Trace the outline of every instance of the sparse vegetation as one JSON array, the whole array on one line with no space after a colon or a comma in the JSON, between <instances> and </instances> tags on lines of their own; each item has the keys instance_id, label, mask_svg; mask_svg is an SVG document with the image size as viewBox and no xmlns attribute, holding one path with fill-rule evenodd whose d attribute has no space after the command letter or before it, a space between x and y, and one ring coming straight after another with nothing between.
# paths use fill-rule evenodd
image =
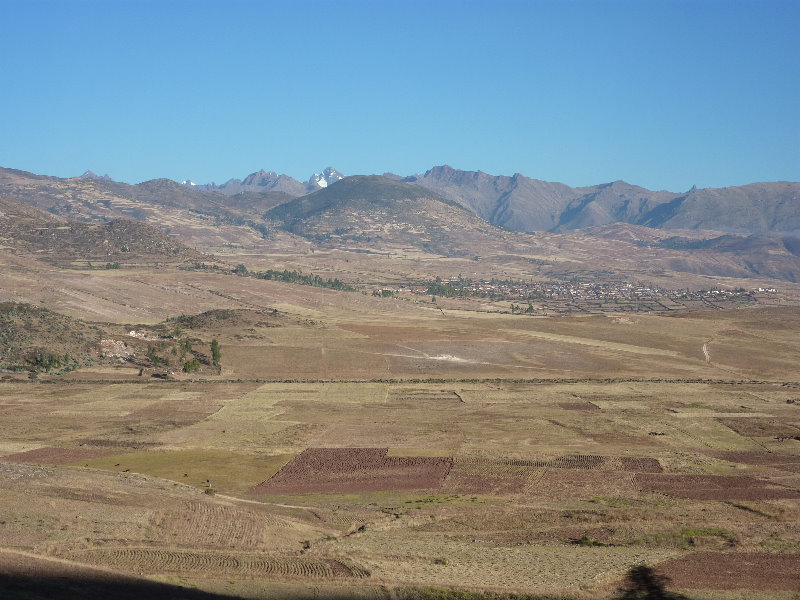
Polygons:
<instances>
[{"instance_id":1,"label":"sparse vegetation","mask_svg":"<svg viewBox=\"0 0 800 600\"><path fill-rule=\"evenodd\" d=\"M119 225L108 247L68 251L43 275L26 268L66 247L67 234L55 233L55 251L27 231L7 259L7 296L32 298L37 305L16 305L0 310L0 507L0 536L15 553L61 565L92 565L205 587L235 581L237 594L318 588L321 596L330 584L377 596L488 599L524 598L510 590L592 595L610 594L634 563L657 564L682 589L720 584L712 576L716 564L728 582L757 597L766 573L790 594L798 569L796 417L799 318L790 293L754 292L740 279L709 280L670 271L648 253L648 282L633 281L638 256L626 257L632 270L624 274L570 235L538 236L539 249L523 245L511 232L461 248L453 232L439 236L423 214L410 233L400 219L387 230L336 223L319 233L298 223L302 239L280 232L262 246L239 197L219 222L208 205L192 213L163 208L172 234L222 252L218 258L200 255L144 229L146 253L128 225ZM93 209L69 196L70 215L88 216ZM252 219L260 224L266 206L253 197ZM69 230L96 237L111 230L93 226ZM131 278L102 272L120 261ZM678 292L661 286L677 281L696 287ZM151 185L155 195L171 188L165 183ZM113 197L102 211L125 205ZM137 206L149 220L163 215ZM356 286L363 294L334 294ZM64 195L55 212L66 215Z\"/></svg>"},{"instance_id":2,"label":"sparse vegetation","mask_svg":"<svg viewBox=\"0 0 800 600\"><path fill-rule=\"evenodd\" d=\"M219 342L215 339L211 341L211 347L212 361L214 366L218 366L220 362L221 358L221 352Z\"/></svg>"},{"instance_id":3,"label":"sparse vegetation","mask_svg":"<svg viewBox=\"0 0 800 600\"><path fill-rule=\"evenodd\" d=\"M183 372L188 374L195 373L199 371L201 366L199 361L195 358L192 359L183 363Z\"/></svg>"}]
</instances>

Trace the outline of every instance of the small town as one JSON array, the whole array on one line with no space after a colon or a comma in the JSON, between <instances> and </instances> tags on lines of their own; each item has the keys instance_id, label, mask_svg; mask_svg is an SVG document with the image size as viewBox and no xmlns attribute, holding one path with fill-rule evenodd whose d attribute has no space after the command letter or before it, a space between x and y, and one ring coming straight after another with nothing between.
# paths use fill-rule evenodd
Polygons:
<instances>
[{"instance_id":1,"label":"small town","mask_svg":"<svg viewBox=\"0 0 800 600\"><path fill-rule=\"evenodd\" d=\"M475 280L458 277L454 278L437 278L431 282L400 285L375 290L374 295L405 297L430 296L432 302L442 299L486 299L492 302L510 302L509 311L513 313L542 315L551 314L625 312L665 312L694 309L719 309L750 305L758 302L769 303L777 298L777 288L714 288L698 290L662 288L648 283L616 280L592 280L575 278L568 281L549 281Z\"/></svg>"}]
</instances>

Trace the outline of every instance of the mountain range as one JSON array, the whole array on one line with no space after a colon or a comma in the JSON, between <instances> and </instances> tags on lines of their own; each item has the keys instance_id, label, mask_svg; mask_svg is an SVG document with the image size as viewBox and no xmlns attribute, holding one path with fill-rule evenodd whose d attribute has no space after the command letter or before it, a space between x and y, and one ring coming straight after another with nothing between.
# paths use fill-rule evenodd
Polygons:
<instances>
[{"instance_id":1,"label":"mountain range","mask_svg":"<svg viewBox=\"0 0 800 600\"><path fill-rule=\"evenodd\" d=\"M654 191L619 181L587 187L572 188L564 184L533 179L517 174L510 176L493 176L482 172L462 171L439 165L422 174L402 179L431 189L456 202L493 224L512 230L525 232L542 231L560 232L616 223L627 223L662 229L698 229L737 233L754 233L777 232L800 235L800 182L756 183L739 187L692 189L684 193Z\"/></svg>"},{"instance_id":2,"label":"mountain range","mask_svg":"<svg viewBox=\"0 0 800 600\"><path fill-rule=\"evenodd\" d=\"M661 229L696 229L745 234L775 232L800 236L800 182L755 183L736 187L699 189L695 187L686 192L655 191L620 181L585 187L571 187L565 184L534 179L517 173L511 176L497 176L478 171L457 170L445 165L434 167L422 174L403 176L387 173L382 176L395 181L416 184L454 202L492 224L512 231L527 232L545 231L561 232L616 223L626 223ZM240 179L231 179L222 185L183 183L194 190L221 193L229 197L244 193L281 192L290 196L299 197L315 192L341 180L345 176L329 166L321 173L312 175L307 182L301 182L287 175L261 170ZM109 182L107 174L101 178L88 171L82 176Z\"/></svg>"},{"instance_id":3,"label":"mountain range","mask_svg":"<svg viewBox=\"0 0 800 600\"><path fill-rule=\"evenodd\" d=\"M618 223L625 223L659 229L707 230L725 233L751 234L776 233L800 237L800 182L770 182L723 188L692 189L683 193L650 190L621 181L574 188L561 183L538 180L521 175L495 176L479 171L465 171L438 165L422 174L405 177L389 174L383 176L385 180L424 188L473 213L487 222L508 230L528 233L542 231L556 233ZM178 183L165 179L152 180L135 185L114 182L107 175L100 177L89 171L77 179L92 185L98 196L114 195L152 203L214 212L260 214L281 203L329 188L345 177L329 166L304 184L289 176L261 170L242 179L232 179L222 185ZM31 186L20 189L11 182L15 180L36 180L37 195L27 201L52 212L70 208L64 192L42 193L71 181L0 168L0 193L23 200Z\"/></svg>"},{"instance_id":4,"label":"mountain range","mask_svg":"<svg viewBox=\"0 0 800 600\"><path fill-rule=\"evenodd\" d=\"M235 195L242 192L253 192L272 191L283 192L295 196L301 196L316 191L340 180L345 177L331 167L327 167L320 173L313 174L306 183L302 183L287 175L277 173L273 171L268 172L262 169L247 176L243 179L237 179L233 178L220 185L212 184L196 184L190 181L183 181L184 185L206 191L217 191L227 195Z\"/></svg>"},{"instance_id":5,"label":"mountain range","mask_svg":"<svg viewBox=\"0 0 800 600\"><path fill-rule=\"evenodd\" d=\"M767 277L800 282L799 183L769 183L710 190L691 190L683 194L650 191L620 181L581 189L517 176L505 177L438 167L418 176L354 176L333 180L338 174L332 169L324 174L332 183L300 197L265 185L231 195L161 178L133 185L96 178L59 178L0 168L0 196L70 221L101 225L124 218L155 226L175 240L209 253L226 246L309 248L308 243L345 251L392 253L421 257L433 255L530 264L544 275L568 276L577 270L605 268L625 273L678 272L731 277ZM9 247L34 243L16 217L4 224ZM67 231L63 225L43 225L61 248L69 241L58 231ZM153 256L164 252L150 233L147 254ZM80 235L88 241L101 231L87 230ZM258 174L245 180L259 182ZM65 253L77 259L78 251Z\"/></svg>"}]
</instances>

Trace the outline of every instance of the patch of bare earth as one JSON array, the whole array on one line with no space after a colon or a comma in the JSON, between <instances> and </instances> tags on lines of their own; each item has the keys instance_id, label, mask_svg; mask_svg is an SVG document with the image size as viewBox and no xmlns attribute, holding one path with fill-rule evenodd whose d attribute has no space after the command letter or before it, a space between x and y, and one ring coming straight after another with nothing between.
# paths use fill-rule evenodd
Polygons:
<instances>
[{"instance_id":1,"label":"patch of bare earth","mask_svg":"<svg viewBox=\"0 0 800 600\"><path fill-rule=\"evenodd\" d=\"M664 471L658 459L647 457L626 457L628 456L619 458L622 465L622 470L628 472L651 473L660 473Z\"/></svg>"},{"instance_id":2,"label":"patch of bare earth","mask_svg":"<svg viewBox=\"0 0 800 600\"><path fill-rule=\"evenodd\" d=\"M658 566L658 571L670 578L672 587L687 589L744 590L779 590L800 591L800 555L790 554L695 552L680 558L668 560Z\"/></svg>"},{"instance_id":3,"label":"patch of bare earth","mask_svg":"<svg viewBox=\"0 0 800 600\"><path fill-rule=\"evenodd\" d=\"M561 408L566 410L583 411L596 411L601 409L597 405L591 402L585 401L587 402L563 402L558 404Z\"/></svg>"},{"instance_id":4,"label":"patch of bare earth","mask_svg":"<svg viewBox=\"0 0 800 600\"><path fill-rule=\"evenodd\" d=\"M771 499L800 498L800 491L790 488L771 485L768 481L748 476L683 475L640 473L635 476L637 485L644 490L660 492L675 497L700 500L764 500Z\"/></svg>"},{"instance_id":5,"label":"patch of bare earth","mask_svg":"<svg viewBox=\"0 0 800 600\"><path fill-rule=\"evenodd\" d=\"M58 465L67 464L87 459L99 458L113 454L113 450L109 448L67 448L46 447L33 450L17 453L5 456L2 460L6 462L25 464Z\"/></svg>"},{"instance_id":6,"label":"patch of bare earth","mask_svg":"<svg viewBox=\"0 0 800 600\"><path fill-rule=\"evenodd\" d=\"M386 456L389 448L309 448L293 459L271 478L251 490L251 494L318 493L392 490L433 489L439 488L453 465L450 457L404 457Z\"/></svg>"},{"instance_id":7,"label":"patch of bare earth","mask_svg":"<svg viewBox=\"0 0 800 600\"><path fill-rule=\"evenodd\" d=\"M777 418L759 417L748 418L726 417L716 419L740 435L751 437L792 437L800 435L800 428L792 424L783 422Z\"/></svg>"},{"instance_id":8,"label":"patch of bare earth","mask_svg":"<svg viewBox=\"0 0 800 600\"><path fill-rule=\"evenodd\" d=\"M726 461L749 465L770 467L781 470L796 473L800 473L800 455L790 455L753 451L705 451L704 454Z\"/></svg>"}]
</instances>

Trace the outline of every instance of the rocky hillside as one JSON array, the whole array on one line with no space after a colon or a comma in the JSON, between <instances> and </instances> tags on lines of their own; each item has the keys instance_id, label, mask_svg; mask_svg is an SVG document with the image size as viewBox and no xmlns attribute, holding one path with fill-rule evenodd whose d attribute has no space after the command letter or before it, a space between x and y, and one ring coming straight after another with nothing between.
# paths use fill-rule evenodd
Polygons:
<instances>
[{"instance_id":1,"label":"rocky hillside","mask_svg":"<svg viewBox=\"0 0 800 600\"><path fill-rule=\"evenodd\" d=\"M183 263L202 259L201 254L187 247L155 227L143 223L121 219L101 224L78 222L45 212L16 201L0 197L0 246L17 253L25 253L57 265L68 266L78 263L85 265L92 262L130 264Z\"/></svg>"},{"instance_id":2,"label":"rocky hillside","mask_svg":"<svg viewBox=\"0 0 800 600\"><path fill-rule=\"evenodd\" d=\"M462 255L478 252L477 248L488 242L502 240L504 232L480 219L457 204L421 186L380 176L351 176L316 192L281 205L269 211L266 216L278 222L288 231L319 242L340 243L361 243L374 246L389 244L411 246L446 255Z\"/></svg>"},{"instance_id":3,"label":"rocky hillside","mask_svg":"<svg viewBox=\"0 0 800 600\"><path fill-rule=\"evenodd\" d=\"M640 226L618 223L610 225L586 228L579 231L560 234L567 239L577 236L585 236L598 241L612 240L632 245L626 253L622 247L619 253L633 257L638 256L642 263L672 271L730 277L762 277L800 283L800 238L775 234L728 234L708 236L708 232L703 233L690 230L661 230Z\"/></svg>"},{"instance_id":4,"label":"rocky hillside","mask_svg":"<svg viewBox=\"0 0 800 600\"><path fill-rule=\"evenodd\" d=\"M65 372L93 363L96 359L103 334L100 327L43 308L21 303L0 303L0 372L28 371Z\"/></svg>"},{"instance_id":5,"label":"rocky hillside","mask_svg":"<svg viewBox=\"0 0 800 600\"><path fill-rule=\"evenodd\" d=\"M284 191L265 189L237 194L231 196L215 191L206 191L200 186L190 187L168 179L156 179L133 185L95 177L60 178L43 176L16 170L0 168L0 196L16 200L52 213L83 221L104 221L122 217L145 220L152 215L154 210L169 208L209 215L231 220L238 217L257 216L277 204L290 200L295 196Z\"/></svg>"},{"instance_id":6,"label":"rocky hillside","mask_svg":"<svg viewBox=\"0 0 800 600\"><path fill-rule=\"evenodd\" d=\"M194 189L220 192L226 195L234 195L244 192L282 192L292 196L302 196L341 180L343 176L330 166L319 173L313 174L307 182L303 183L285 174L279 174L273 171L268 172L262 169L249 175L243 179L233 178L222 184L218 185L213 183L201 185L191 184Z\"/></svg>"},{"instance_id":7,"label":"rocky hillside","mask_svg":"<svg viewBox=\"0 0 800 600\"><path fill-rule=\"evenodd\" d=\"M583 188L572 188L563 184L531 179L518 174L511 177L489 175L482 172L461 171L442 166L405 179L437 192L474 212L491 223L517 231L564 231L616 223L629 223L663 229L704 229L736 233L757 233L778 232L800 236L800 183L790 182L760 183L736 187L708 189L694 189L682 194L664 191L653 191L620 181Z\"/></svg>"}]
</instances>

